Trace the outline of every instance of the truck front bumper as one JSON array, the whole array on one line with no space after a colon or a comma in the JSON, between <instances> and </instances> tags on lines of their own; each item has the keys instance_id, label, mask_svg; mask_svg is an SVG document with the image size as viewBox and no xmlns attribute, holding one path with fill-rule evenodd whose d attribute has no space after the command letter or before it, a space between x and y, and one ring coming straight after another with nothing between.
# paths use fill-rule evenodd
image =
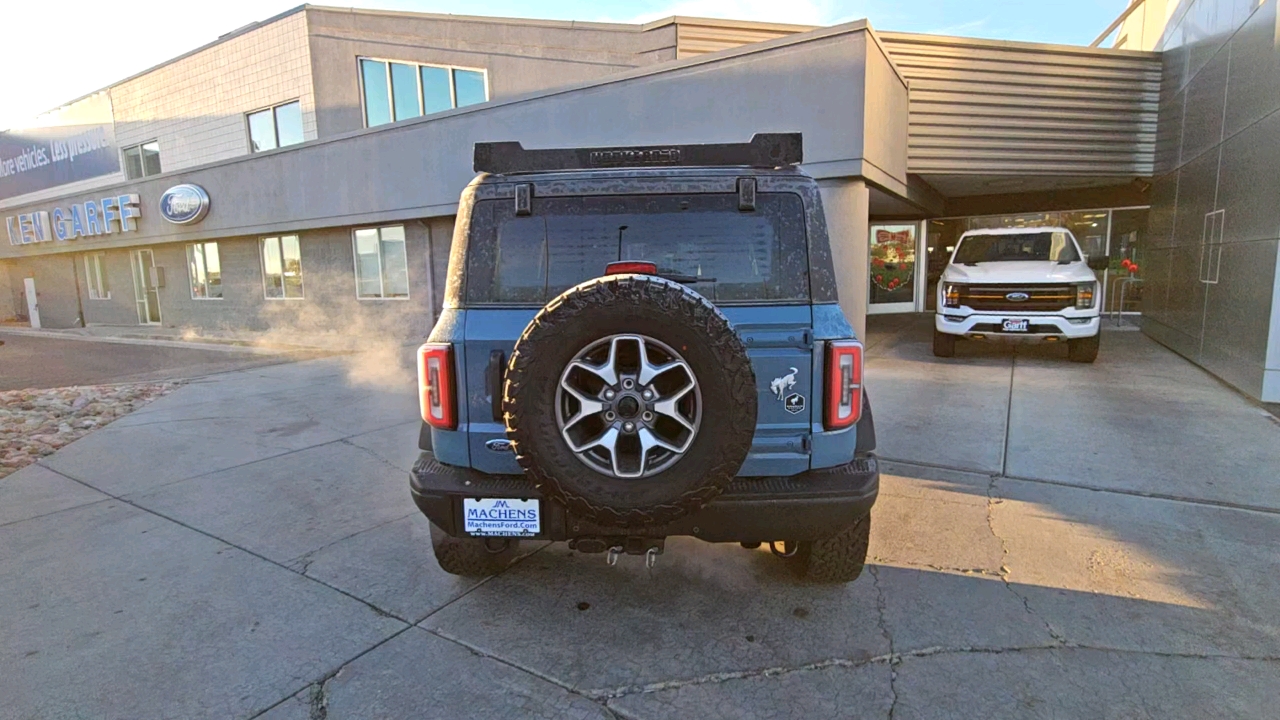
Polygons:
<instances>
[{"instance_id":1,"label":"truck front bumper","mask_svg":"<svg viewBox=\"0 0 1280 720\"><path fill-rule=\"evenodd\" d=\"M1051 338L1055 340L1068 340L1097 336L1100 329L1100 317L1096 315L1080 317L1056 315L1039 315L1008 313L972 313L965 315L954 313L936 313L935 326L938 332L976 339L1003 341L1043 341ZM1028 332L1005 332L1001 330L1003 322L1010 319L1027 319L1029 328Z\"/></svg>"},{"instance_id":2,"label":"truck front bumper","mask_svg":"<svg viewBox=\"0 0 1280 720\"><path fill-rule=\"evenodd\" d=\"M524 475L494 476L437 462L432 451L423 451L411 472L410 487L416 505L433 523L451 536L463 537L462 506L463 498L496 498L537 499L541 501L542 532L534 538L557 541L585 538L629 536L656 538L685 535L713 542L756 542L816 540L831 537L863 518L871 509L878 495L879 475L877 458L870 454L856 458L847 465L784 477L735 478L726 491L695 513L664 525L624 528L596 525L567 511L560 503L545 498Z\"/></svg>"}]
</instances>

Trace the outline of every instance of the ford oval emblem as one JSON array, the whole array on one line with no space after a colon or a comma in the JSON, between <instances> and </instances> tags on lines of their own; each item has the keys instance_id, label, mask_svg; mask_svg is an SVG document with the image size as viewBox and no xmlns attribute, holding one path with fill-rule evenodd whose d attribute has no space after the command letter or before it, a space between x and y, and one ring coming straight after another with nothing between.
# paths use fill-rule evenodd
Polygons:
<instances>
[{"instance_id":1,"label":"ford oval emblem","mask_svg":"<svg viewBox=\"0 0 1280 720\"><path fill-rule=\"evenodd\" d=\"M1012 302L1022 302L1030 299L1029 293L1021 292L1010 292L1005 295L1006 299Z\"/></svg>"},{"instance_id":2,"label":"ford oval emblem","mask_svg":"<svg viewBox=\"0 0 1280 720\"><path fill-rule=\"evenodd\" d=\"M203 188L194 184L180 184L166 190L160 199L159 210L162 217L169 222L176 224L193 224L198 222L206 216L210 206L210 198Z\"/></svg>"},{"instance_id":3,"label":"ford oval emblem","mask_svg":"<svg viewBox=\"0 0 1280 720\"><path fill-rule=\"evenodd\" d=\"M487 441L485 444L488 449L495 452L508 452L512 451L512 445L510 441L506 439L499 438Z\"/></svg>"}]
</instances>

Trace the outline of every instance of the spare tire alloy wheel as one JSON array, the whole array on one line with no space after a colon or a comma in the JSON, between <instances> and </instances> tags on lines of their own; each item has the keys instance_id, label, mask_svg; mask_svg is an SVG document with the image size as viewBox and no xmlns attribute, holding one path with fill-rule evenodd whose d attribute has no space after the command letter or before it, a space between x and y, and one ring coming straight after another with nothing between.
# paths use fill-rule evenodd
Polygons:
<instances>
[{"instance_id":1,"label":"spare tire alloy wheel","mask_svg":"<svg viewBox=\"0 0 1280 720\"><path fill-rule=\"evenodd\" d=\"M528 325L514 348L507 370L503 404L507 433L519 463L547 498L563 503L575 516L597 524L619 527L665 523L699 509L730 484L749 452L758 414L756 381L745 346L723 314L704 297L684 285L649 275L613 275L584 282L553 299Z\"/></svg>"},{"instance_id":2,"label":"spare tire alloy wheel","mask_svg":"<svg viewBox=\"0 0 1280 720\"><path fill-rule=\"evenodd\" d=\"M588 467L617 478L641 478L662 472L683 457L697 435L701 418L702 400L695 374L681 356L666 344L645 335L613 335L592 343L576 355L562 373L556 399L557 422L565 442Z\"/></svg>"}]
</instances>

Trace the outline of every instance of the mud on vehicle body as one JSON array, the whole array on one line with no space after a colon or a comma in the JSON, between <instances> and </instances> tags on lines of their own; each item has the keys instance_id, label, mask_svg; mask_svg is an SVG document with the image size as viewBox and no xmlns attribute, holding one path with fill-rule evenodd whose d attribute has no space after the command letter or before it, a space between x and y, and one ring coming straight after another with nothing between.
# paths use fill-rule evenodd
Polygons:
<instances>
[{"instance_id":1,"label":"mud on vehicle body","mask_svg":"<svg viewBox=\"0 0 1280 720\"><path fill-rule=\"evenodd\" d=\"M653 563L670 535L770 547L802 576L821 581L853 581L862 571L879 476L870 403L862 387L862 348L837 302L830 248L816 182L797 168L801 158L800 135L758 135L748 144L526 151L514 142L476 145L477 177L462 194L451 255L444 312L418 355L422 411L421 456L411 475L412 497L433 524L433 545L442 569L465 576L495 572L511 562L522 539L565 540L578 551L644 555Z\"/></svg>"}]
</instances>

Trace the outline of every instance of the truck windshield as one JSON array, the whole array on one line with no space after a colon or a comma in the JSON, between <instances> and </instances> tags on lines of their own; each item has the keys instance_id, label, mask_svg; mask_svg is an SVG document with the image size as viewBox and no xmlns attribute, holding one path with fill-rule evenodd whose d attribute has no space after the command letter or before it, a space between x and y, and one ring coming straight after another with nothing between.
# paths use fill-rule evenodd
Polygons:
<instances>
[{"instance_id":1,"label":"truck windshield","mask_svg":"<svg viewBox=\"0 0 1280 720\"><path fill-rule=\"evenodd\" d=\"M737 194L655 195L535 198L530 216L516 216L510 200L488 200L477 203L473 211L467 263L466 294L468 304L544 304L565 290L591 278L604 275L607 264L617 261L647 261L657 265L659 274L675 277L715 302L804 301L809 297L807 245L803 204L798 195L787 193L760 193L755 211L740 211Z\"/></svg>"},{"instance_id":2,"label":"truck windshield","mask_svg":"<svg viewBox=\"0 0 1280 720\"><path fill-rule=\"evenodd\" d=\"M1044 231L1010 234L977 234L964 237L957 248L952 262L956 264L974 264L986 262L1025 261L1050 261L1064 263L1074 262L1080 259L1075 244L1068 233L1061 231Z\"/></svg>"}]
</instances>

